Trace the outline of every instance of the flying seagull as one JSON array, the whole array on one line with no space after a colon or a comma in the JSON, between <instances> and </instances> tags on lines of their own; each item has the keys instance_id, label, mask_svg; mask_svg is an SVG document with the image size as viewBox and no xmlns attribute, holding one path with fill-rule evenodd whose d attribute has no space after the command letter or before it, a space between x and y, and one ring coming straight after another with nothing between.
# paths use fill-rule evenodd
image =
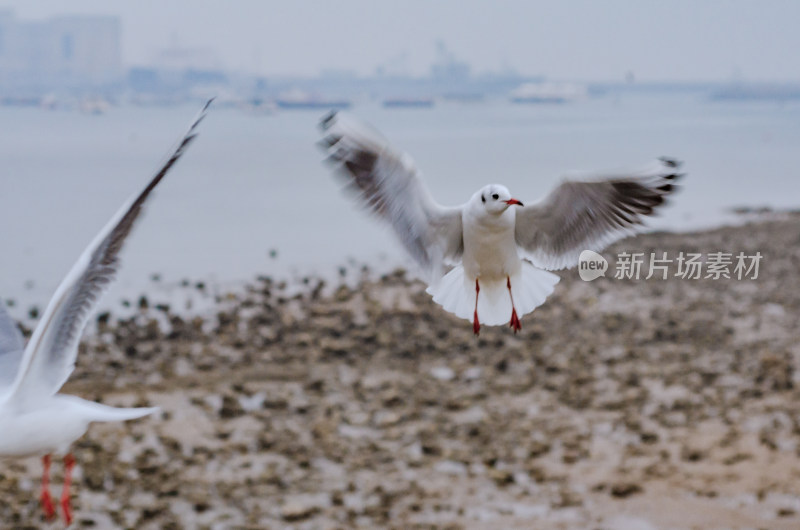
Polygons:
<instances>
[{"instance_id":1,"label":"flying seagull","mask_svg":"<svg viewBox=\"0 0 800 530\"><path fill-rule=\"evenodd\" d=\"M125 421L152 414L158 408L115 408L68 395L57 393L69 377L75 366L80 336L101 295L114 278L120 265L119 254L131 230L151 193L191 144L210 104L210 99L205 105L168 159L140 193L127 201L85 250L56 291L26 346L16 325L0 304L0 434L0 457L15 457L43 455L43 476L40 500L48 520L56 515L49 489L49 471L52 453L63 454L65 471L61 505L67 526L71 523L70 495L71 473L75 460L69 452L70 445L84 434L91 422Z\"/></svg>"},{"instance_id":2,"label":"flying seagull","mask_svg":"<svg viewBox=\"0 0 800 530\"><path fill-rule=\"evenodd\" d=\"M560 278L549 271L573 267L584 249L599 251L611 243L635 232L643 225L643 218L652 214L677 187L674 182L681 177L679 161L663 157L638 170L591 175L581 180L565 180L541 201L527 204L512 196L504 185L490 184L477 191L465 204L455 207L443 207L433 199L409 155L394 148L374 129L346 114L331 112L319 122L324 135L320 144L328 153L328 160L343 177L362 205L390 225L406 250L418 264L429 286L427 291L444 309L472 322L474 334L479 334L481 324L494 325L508 324L516 332L522 328L520 318L542 304Z\"/></svg>"}]
</instances>

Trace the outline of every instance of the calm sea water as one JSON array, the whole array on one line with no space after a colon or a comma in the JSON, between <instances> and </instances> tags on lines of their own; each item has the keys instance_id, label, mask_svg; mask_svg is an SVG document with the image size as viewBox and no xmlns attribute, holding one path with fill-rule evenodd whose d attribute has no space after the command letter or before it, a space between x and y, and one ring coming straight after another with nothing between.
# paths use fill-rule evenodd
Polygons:
<instances>
[{"instance_id":1,"label":"calm sea water","mask_svg":"<svg viewBox=\"0 0 800 530\"><path fill-rule=\"evenodd\" d=\"M527 202L545 195L566 171L632 167L664 154L685 160L688 175L683 190L652 227L682 230L725 222L725 209L736 206L800 207L800 173L796 160L800 137L800 104L710 102L701 94L609 96L563 106L521 106L498 102L472 105L442 104L432 109L384 109L370 103L353 108L353 113L369 121L414 157L435 197L443 204L461 204L480 186L494 181L508 185L514 195ZM353 206L328 171L317 148L319 111L291 111L268 116L251 116L234 109L214 109L201 127L201 136L160 187L126 249L120 278L103 303L110 308L123 297L149 289L151 275L158 272L164 285L177 285L182 279L202 280L221 289L265 274L284 279L310 274L330 275L346 262L364 262L385 268L408 263L389 232ZM44 304L87 243L128 196L138 191L196 112L194 105L171 108L116 107L101 117L33 109L0 108L0 250L0 297L18 299L18 308Z\"/></svg>"}]
</instances>

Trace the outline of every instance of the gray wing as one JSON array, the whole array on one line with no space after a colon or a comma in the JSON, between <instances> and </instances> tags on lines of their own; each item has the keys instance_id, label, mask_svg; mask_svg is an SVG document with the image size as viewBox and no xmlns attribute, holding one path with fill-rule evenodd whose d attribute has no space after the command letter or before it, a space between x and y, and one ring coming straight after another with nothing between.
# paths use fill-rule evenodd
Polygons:
<instances>
[{"instance_id":1,"label":"gray wing","mask_svg":"<svg viewBox=\"0 0 800 530\"><path fill-rule=\"evenodd\" d=\"M74 369L80 336L89 316L103 292L114 278L120 265L119 254L145 203L152 191L184 153L196 136L196 128L205 116L211 100L205 105L170 156L149 182L142 192L132 198L120 209L86 249L58 288L34 331L26 349L20 369L8 399L27 401L56 393L65 382Z\"/></svg>"},{"instance_id":2,"label":"gray wing","mask_svg":"<svg viewBox=\"0 0 800 530\"><path fill-rule=\"evenodd\" d=\"M433 283L443 276L446 266L458 263L463 252L461 207L442 207L436 203L425 186L412 160L407 154L394 150L382 136L368 126L348 116L333 112L321 120L320 127L325 135L321 143L329 155L328 160L344 178L350 191L354 192L360 202L376 216L389 224L408 252L424 271L429 282Z\"/></svg>"},{"instance_id":3,"label":"gray wing","mask_svg":"<svg viewBox=\"0 0 800 530\"><path fill-rule=\"evenodd\" d=\"M24 347L24 338L16 323L5 310L2 300L0 300L0 395L4 394L11 386L16 376L23 353Z\"/></svg>"},{"instance_id":4,"label":"gray wing","mask_svg":"<svg viewBox=\"0 0 800 530\"><path fill-rule=\"evenodd\" d=\"M583 250L599 251L616 240L636 232L643 224L643 218L652 214L677 187L674 182L684 175L678 172L681 162L668 158L662 158L645 168L627 173L596 175L590 179L582 181L566 180L541 202L517 209L515 237L523 255L538 267L553 270L574 266Z\"/></svg>"}]
</instances>

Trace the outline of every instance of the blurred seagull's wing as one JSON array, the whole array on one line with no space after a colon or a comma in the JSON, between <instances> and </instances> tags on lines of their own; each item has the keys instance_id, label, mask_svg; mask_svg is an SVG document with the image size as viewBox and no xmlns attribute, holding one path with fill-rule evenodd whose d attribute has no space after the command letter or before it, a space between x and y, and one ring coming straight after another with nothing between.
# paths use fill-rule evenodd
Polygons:
<instances>
[{"instance_id":1,"label":"blurred seagull's wing","mask_svg":"<svg viewBox=\"0 0 800 530\"><path fill-rule=\"evenodd\" d=\"M152 191L184 153L196 136L196 128L204 117L211 101L205 105L168 159L149 182L142 192L132 198L120 209L86 249L58 288L34 331L25 351L21 365L8 399L20 403L24 403L50 396L58 391L68 378L75 366L80 336L85 325L99 298L115 276L120 264L119 255L125 241Z\"/></svg>"},{"instance_id":2,"label":"blurred seagull's wing","mask_svg":"<svg viewBox=\"0 0 800 530\"><path fill-rule=\"evenodd\" d=\"M5 394L10 388L17 374L22 357L24 348L24 338L16 323L5 310L2 301L0 301L0 402L2 402Z\"/></svg>"},{"instance_id":3,"label":"blurred seagull's wing","mask_svg":"<svg viewBox=\"0 0 800 530\"><path fill-rule=\"evenodd\" d=\"M661 158L641 170L608 174L596 174L584 180L565 180L542 201L517 209L515 237L523 255L538 267L551 270L567 268L576 265L580 254L584 249L599 251L613 242L637 231L643 225L643 217L651 215L656 207L665 202L665 197L677 189L674 182L684 175L677 171L681 163L670 158Z\"/></svg>"},{"instance_id":4,"label":"blurred seagull's wing","mask_svg":"<svg viewBox=\"0 0 800 530\"><path fill-rule=\"evenodd\" d=\"M436 203L424 184L412 160L407 154L393 149L377 131L349 116L334 112L322 119L320 126L325 136L320 143L329 155L328 160L346 180L348 189L354 192L363 206L390 225L406 249L424 271L429 283L434 283L444 275L446 266L456 264L460 259L463 251L461 207L443 207Z\"/></svg>"}]
</instances>

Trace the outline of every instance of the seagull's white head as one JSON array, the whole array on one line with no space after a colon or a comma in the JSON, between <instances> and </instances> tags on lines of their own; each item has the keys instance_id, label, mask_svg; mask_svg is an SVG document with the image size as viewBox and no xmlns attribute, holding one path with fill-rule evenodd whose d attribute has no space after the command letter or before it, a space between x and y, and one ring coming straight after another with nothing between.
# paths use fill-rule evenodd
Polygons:
<instances>
[{"instance_id":1,"label":"seagull's white head","mask_svg":"<svg viewBox=\"0 0 800 530\"><path fill-rule=\"evenodd\" d=\"M473 196L472 201L480 204L487 212L495 214L501 214L507 210L510 206L515 205L523 206L522 202L512 197L509 191L504 185L492 184L486 186L481 189Z\"/></svg>"}]
</instances>

